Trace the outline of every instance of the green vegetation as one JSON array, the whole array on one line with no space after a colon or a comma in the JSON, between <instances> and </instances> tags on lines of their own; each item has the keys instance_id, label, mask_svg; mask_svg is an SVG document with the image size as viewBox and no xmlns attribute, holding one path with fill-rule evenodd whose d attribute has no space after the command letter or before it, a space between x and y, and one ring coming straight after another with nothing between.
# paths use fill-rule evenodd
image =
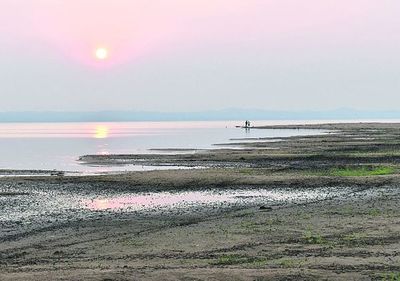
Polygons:
<instances>
[{"instance_id":1,"label":"green vegetation","mask_svg":"<svg viewBox=\"0 0 400 281\"><path fill-rule=\"evenodd\" d=\"M265 230L261 224L250 221L244 221L240 223L237 233L242 234L248 234L263 233Z\"/></svg>"},{"instance_id":2,"label":"green vegetation","mask_svg":"<svg viewBox=\"0 0 400 281\"><path fill-rule=\"evenodd\" d=\"M254 169L247 168L243 168L243 169L238 170L239 173L247 175L252 175L257 174L254 170Z\"/></svg>"},{"instance_id":3,"label":"green vegetation","mask_svg":"<svg viewBox=\"0 0 400 281\"><path fill-rule=\"evenodd\" d=\"M307 258L299 258L295 257L297 258L281 258L276 260L270 261L270 264L273 265L278 266L282 268L300 268L307 262Z\"/></svg>"},{"instance_id":4,"label":"green vegetation","mask_svg":"<svg viewBox=\"0 0 400 281\"><path fill-rule=\"evenodd\" d=\"M308 244L325 244L326 242L326 240L318 233L314 233L310 230L308 230L304 233L303 238L303 240Z\"/></svg>"},{"instance_id":5,"label":"green vegetation","mask_svg":"<svg viewBox=\"0 0 400 281\"><path fill-rule=\"evenodd\" d=\"M395 272L397 273L391 272L393 273L387 273L383 274L382 279L382 281L400 281L400 272Z\"/></svg>"},{"instance_id":6,"label":"green vegetation","mask_svg":"<svg viewBox=\"0 0 400 281\"><path fill-rule=\"evenodd\" d=\"M367 157L388 156L400 156L400 151L396 150L395 151L391 150L384 150L382 151L372 151L364 152L358 151L352 152L348 152L340 154L340 155L345 156L358 157L362 157L369 158Z\"/></svg>"},{"instance_id":7,"label":"green vegetation","mask_svg":"<svg viewBox=\"0 0 400 281\"><path fill-rule=\"evenodd\" d=\"M243 221L238 225L239 231L238 233L242 232L243 233L244 232L248 234L253 233L264 233L266 232L275 230L277 228L273 227L283 223L283 220L277 217L273 217L262 221L257 222L249 221Z\"/></svg>"},{"instance_id":8,"label":"green vegetation","mask_svg":"<svg viewBox=\"0 0 400 281\"><path fill-rule=\"evenodd\" d=\"M338 213L345 216L354 216L356 212L356 211L353 207L347 206L345 207L340 208L342 209L337 210Z\"/></svg>"},{"instance_id":9,"label":"green vegetation","mask_svg":"<svg viewBox=\"0 0 400 281\"><path fill-rule=\"evenodd\" d=\"M136 247L144 246L146 242L138 240L138 238L134 238L130 237L131 238L127 237L129 238L124 238L120 241L123 245L132 246L138 246Z\"/></svg>"},{"instance_id":10,"label":"green vegetation","mask_svg":"<svg viewBox=\"0 0 400 281\"><path fill-rule=\"evenodd\" d=\"M353 245L356 246L365 244L365 240L367 237L368 236L364 233L358 233L354 232L344 236L342 239L345 243L349 245Z\"/></svg>"},{"instance_id":11,"label":"green vegetation","mask_svg":"<svg viewBox=\"0 0 400 281\"><path fill-rule=\"evenodd\" d=\"M224 255L220 257L215 261L210 264L215 265L232 265L241 264L254 263L256 264L265 262L266 260L265 258L255 257L241 256L239 255L232 254L228 255Z\"/></svg>"},{"instance_id":12,"label":"green vegetation","mask_svg":"<svg viewBox=\"0 0 400 281\"><path fill-rule=\"evenodd\" d=\"M282 266L280 267L289 268L295 267L299 264L294 261L296 260L290 259L281 259L280 261L279 259L278 265Z\"/></svg>"},{"instance_id":13,"label":"green vegetation","mask_svg":"<svg viewBox=\"0 0 400 281\"><path fill-rule=\"evenodd\" d=\"M368 215L375 217L380 215L382 214L381 210L380 210L376 208L372 208L374 209L370 209L368 212Z\"/></svg>"},{"instance_id":14,"label":"green vegetation","mask_svg":"<svg viewBox=\"0 0 400 281\"><path fill-rule=\"evenodd\" d=\"M243 221L242 223L241 221L240 227L243 228L250 230L256 230L259 226L260 225L256 223L251 221Z\"/></svg>"},{"instance_id":15,"label":"green vegetation","mask_svg":"<svg viewBox=\"0 0 400 281\"><path fill-rule=\"evenodd\" d=\"M335 168L328 171L327 175L334 176L350 177L365 176L370 176L387 175L392 174L396 171L393 167L385 166L371 167L365 166L361 166L363 167L355 167Z\"/></svg>"}]
</instances>

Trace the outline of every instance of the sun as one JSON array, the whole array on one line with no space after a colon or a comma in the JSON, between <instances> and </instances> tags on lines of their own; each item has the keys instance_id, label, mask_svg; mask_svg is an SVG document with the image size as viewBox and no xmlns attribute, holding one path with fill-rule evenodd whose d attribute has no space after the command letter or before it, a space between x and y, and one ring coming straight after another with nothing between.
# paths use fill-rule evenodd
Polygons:
<instances>
[{"instance_id":1,"label":"sun","mask_svg":"<svg viewBox=\"0 0 400 281\"><path fill-rule=\"evenodd\" d=\"M95 52L95 55L97 59L102 60L107 59L108 55L108 50L106 48L100 47L102 48L97 48Z\"/></svg>"}]
</instances>

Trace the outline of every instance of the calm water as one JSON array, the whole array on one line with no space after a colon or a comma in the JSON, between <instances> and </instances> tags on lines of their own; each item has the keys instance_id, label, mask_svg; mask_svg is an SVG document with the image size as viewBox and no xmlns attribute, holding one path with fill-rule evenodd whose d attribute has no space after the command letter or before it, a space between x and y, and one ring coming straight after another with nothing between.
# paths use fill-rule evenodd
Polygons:
<instances>
[{"instance_id":1,"label":"calm water","mask_svg":"<svg viewBox=\"0 0 400 281\"><path fill-rule=\"evenodd\" d=\"M226 143L238 138L279 137L302 135L317 134L322 132L315 130L245 130L234 127L242 124L237 121L212 121L210 122L138 122L114 123L0 123L0 169L39 170L50 170L77 171L87 173L96 173L118 171L155 169L155 167L132 166L114 167L93 167L82 165L77 161L79 156L87 154L106 154L129 153L139 154L148 153L161 153L150 149L184 148L189 149L202 149L221 148L212 145L219 143ZM258 121L251 124L255 125L282 124L282 122ZM157 167L162 169L167 167Z\"/></svg>"}]
</instances>

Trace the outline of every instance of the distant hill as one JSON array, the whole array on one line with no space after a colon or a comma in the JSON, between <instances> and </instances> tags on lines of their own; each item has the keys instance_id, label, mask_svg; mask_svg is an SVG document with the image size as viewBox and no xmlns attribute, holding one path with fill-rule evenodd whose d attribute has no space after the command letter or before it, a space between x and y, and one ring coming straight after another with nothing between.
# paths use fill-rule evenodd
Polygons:
<instances>
[{"instance_id":1,"label":"distant hill","mask_svg":"<svg viewBox=\"0 0 400 281\"><path fill-rule=\"evenodd\" d=\"M135 121L198 121L221 120L243 120L247 119L252 120L339 120L354 119L358 120L365 119L400 119L400 111L364 111L348 109L342 109L327 111L273 111L258 109L224 109L224 110L189 112L164 112L130 111L107 111L85 112L55 112L51 111L41 112L0 112L0 122L78 122Z\"/></svg>"}]
</instances>

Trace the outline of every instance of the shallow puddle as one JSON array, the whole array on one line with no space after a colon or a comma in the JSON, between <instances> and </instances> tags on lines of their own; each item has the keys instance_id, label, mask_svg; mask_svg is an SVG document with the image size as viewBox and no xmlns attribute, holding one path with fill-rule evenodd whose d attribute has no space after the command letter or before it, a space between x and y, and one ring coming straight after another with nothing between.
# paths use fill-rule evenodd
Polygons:
<instances>
[{"instance_id":1,"label":"shallow puddle","mask_svg":"<svg viewBox=\"0 0 400 281\"><path fill-rule=\"evenodd\" d=\"M285 203L299 202L300 203L319 199L323 199L340 194L339 190L326 189L310 190L305 190L301 191L288 189L266 189L252 190L241 189L237 190L214 190L181 192L170 192L142 193L96 198L82 201L83 206L91 210L119 210L146 211L169 210L196 207L216 207L218 206L227 207L252 204L273 205Z\"/></svg>"},{"instance_id":2,"label":"shallow puddle","mask_svg":"<svg viewBox=\"0 0 400 281\"><path fill-rule=\"evenodd\" d=\"M169 214L174 215L205 213L210 214L224 210L235 208L285 205L286 204L311 202L339 196L345 196L352 190L348 188L291 189L287 188L239 189L232 190L224 189L206 189L199 191L153 192L130 192L125 189L118 191L111 186L104 186L100 185L95 188L91 183L67 184L59 185L55 183L34 183L22 183L20 184L6 184L0 187L0 227L0 231L13 231L16 224L22 227L28 227L36 225L57 223L87 219L92 219L110 213L120 214L149 215Z\"/></svg>"}]
</instances>

